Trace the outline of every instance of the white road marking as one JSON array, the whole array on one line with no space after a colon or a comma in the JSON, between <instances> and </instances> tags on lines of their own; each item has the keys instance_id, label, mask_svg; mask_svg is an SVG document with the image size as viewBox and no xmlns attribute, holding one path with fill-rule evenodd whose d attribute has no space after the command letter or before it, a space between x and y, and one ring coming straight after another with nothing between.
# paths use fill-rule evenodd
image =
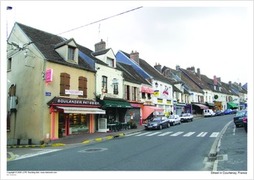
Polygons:
<instances>
[{"instance_id":1,"label":"white road marking","mask_svg":"<svg viewBox=\"0 0 254 180\"><path fill-rule=\"evenodd\" d=\"M214 132L209 136L212 137L217 137L219 134L219 132Z\"/></svg>"},{"instance_id":2,"label":"white road marking","mask_svg":"<svg viewBox=\"0 0 254 180\"><path fill-rule=\"evenodd\" d=\"M166 132L158 135L159 136L165 136L174 132Z\"/></svg>"},{"instance_id":3,"label":"white road marking","mask_svg":"<svg viewBox=\"0 0 254 180\"><path fill-rule=\"evenodd\" d=\"M201 132L201 133L196 136L198 137L203 137L208 133L206 132Z\"/></svg>"},{"instance_id":4,"label":"white road marking","mask_svg":"<svg viewBox=\"0 0 254 180\"><path fill-rule=\"evenodd\" d=\"M177 132L169 136L177 136L185 132L179 131L181 132Z\"/></svg>"},{"instance_id":5,"label":"white road marking","mask_svg":"<svg viewBox=\"0 0 254 180\"><path fill-rule=\"evenodd\" d=\"M152 136L160 133L162 132L154 132L154 133L146 135L147 136Z\"/></svg>"},{"instance_id":6,"label":"white road marking","mask_svg":"<svg viewBox=\"0 0 254 180\"><path fill-rule=\"evenodd\" d=\"M135 136L141 136L152 133L150 132L144 132L146 133L142 133Z\"/></svg>"},{"instance_id":7,"label":"white road marking","mask_svg":"<svg viewBox=\"0 0 254 180\"><path fill-rule=\"evenodd\" d=\"M136 135L141 133L142 132L138 132L134 133L127 134L124 136L131 136Z\"/></svg>"},{"instance_id":8,"label":"white road marking","mask_svg":"<svg viewBox=\"0 0 254 180\"><path fill-rule=\"evenodd\" d=\"M46 149L48 150L43 150L39 152L35 153L31 153L22 155L16 158L15 160L17 160L27 158L41 155L50 153L62 150L63 149Z\"/></svg>"},{"instance_id":9,"label":"white road marking","mask_svg":"<svg viewBox=\"0 0 254 180\"><path fill-rule=\"evenodd\" d=\"M189 132L184 135L182 136L186 137L189 137L195 133L196 132Z\"/></svg>"}]
</instances>

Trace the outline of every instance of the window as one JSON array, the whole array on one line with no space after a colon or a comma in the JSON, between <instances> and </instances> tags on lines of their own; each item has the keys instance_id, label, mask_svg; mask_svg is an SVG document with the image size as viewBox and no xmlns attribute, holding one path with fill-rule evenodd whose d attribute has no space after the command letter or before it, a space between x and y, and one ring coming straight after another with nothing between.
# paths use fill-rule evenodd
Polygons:
<instances>
[{"instance_id":1,"label":"window","mask_svg":"<svg viewBox=\"0 0 254 180\"><path fill-rule=\"evenodd\" d=\"M7 70L11 70L11 68L12 58L8 58L7 69Z\"/></svg>"},{"instance_id":2,"label":"window","mask_svg":"<svg viewBox=\"0 0 254 180\"><path fill-rule=\"evenodd\" d=\"M117 95L118 93L118 83L114 83L113 86L113 94Z\"/></svg>"},{"instance_id":3,"label":"window","mask_svg":"<svg viewBox=\"0 0 254 180\"><path fill-rule=\"evenodd\" d=\"M60 96L70 96L67 94L65 94L65 90L68 89L70 89L70 75L66 73L61 73L60 76Z\"/></svg>"},{"instance_id":4,"label":"window","mask_svg":"<svg viewBox=\"0 0 254 180\"><path fill-rule=\"evenodd\" d=\"M146 99L146 93L144 92L142 92L142 99Z\"/></svg>"},{"instance_id":5,"label":"window","mask_svg":"<svg viewBox=\"0 0 254 180\"><path fill-rule=\"evenodd\" d=\"M11 122L11 113L9 111L7 114L7 132L11 131L10 130L11 124L10 120Z\"/></svg>"},{"instance_id":6,"label":"window","mask_svg":"<svg viewBox=\"0 0 254 180\"><path fill-rule=\"evenodd\" d=\"M148 99L151 99L151 94L150 93L146 94L148 95Z\"/></svg>"},{"instance_id":7,"label":"window","mask_svg":"<svg viewBox=\"0 0 254 180\"><path fill-rule=\"evenodd\" d=\"M137 101L137 87L132 87L132 99L133 101Z\"/></svg>"},{"instance_id":8,"label":"window","mask_svg":"<svg viewBox=\"0 0 254 180\"><path fill-rule=\"evenodd\" d=\"M129 85L125 85L125 90L126 96L126 100L130 100L130 86Z\"/></svg>"},{"instance_id":9,"label":"window","mask_svg":"<svg viewBox=\"0 0 254 180\"><path fill-rule=\"evenodd\" d=\"M107 77L106 76L102 76L102 91L105 93L107 93Z\"/></svg>"},{"instance_id":10,"label":"window","mask_svg":"<svg viewBox=\"0 0 254 180\"><path fill-rule=\"evenodd\" d=\"M81 91L83 91L83 95L79 95L79 97L82 97L87 98L87 78L85 77L80 76L79 79L79 85L78 89Z\"/></svg>"},{"instance_id":11,"label":"window","mask_svg":"<svg viewBox=\"0 0 254 180\"><path fill-rule=\"evenodd\" d=\"M68 60L74 60L75 54L75 48L70 46L68 46Z\"/></svg>"},{"instance_id":12,"label":"window","mask_svg":"<svg viewBox=\"0 0 254 180\"><path fill-rule=\"evenodd\" d=\"M108 66L113 67L114 67L114 59L107 57L107 62Z\"/></svg>"}]
</instances>

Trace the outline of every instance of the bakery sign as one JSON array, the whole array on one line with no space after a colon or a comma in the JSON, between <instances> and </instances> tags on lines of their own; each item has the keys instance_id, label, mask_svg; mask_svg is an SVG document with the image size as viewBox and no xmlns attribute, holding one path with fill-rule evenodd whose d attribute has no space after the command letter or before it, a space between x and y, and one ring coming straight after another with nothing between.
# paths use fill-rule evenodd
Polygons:
<instances>
[{"instance_id":1,"label":"bakery sign","mask_svg":"<svg viewBox=\"0 0 254 180\"><path fill-rule=\"evenodd\" d=\"M100 106L99 102L93 100L85 99L79 99L67 98L63 98L55 97L47 104L52 105L65 105L63 104L68 105L87 105L96 106Z\"/></svg>"}]
</instances>

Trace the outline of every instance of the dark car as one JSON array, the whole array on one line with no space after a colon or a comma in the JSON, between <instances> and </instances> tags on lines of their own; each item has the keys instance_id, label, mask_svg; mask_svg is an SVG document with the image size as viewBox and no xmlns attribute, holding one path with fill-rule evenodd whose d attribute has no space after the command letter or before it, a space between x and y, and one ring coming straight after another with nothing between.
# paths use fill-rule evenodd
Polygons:
<instances>
[{"instance_id":1,"label":"dark car","mask_svg":"<svg viewBox=\"0 0 254 180\"><path fill-rule=\"evenodd\" d=\"M188 122L193 121L193 115L190 113L182 113L180 117L182 123L183 122Z\"/></svg>"},{"instance_id":2,"label":"dark car","mask_svg":"<svg viewBox=\"0 0 254 180\"><path fill-rule=\"evenodd\" d=\"M232 114L232 109L227 109L223 112L224 114L225 115Z\"/></svg>"},{"instance_id":3,"label":"dark car","mask_svg":"<svg viewBox=\"0 0 254 180\"><path fill-rule=\"evenodd\" d=\"M216 111L215 112L215 116L219 116L224 115L223 111L219 110L218 110Z\"/></svg>"},{"instance_id":4,"label":"dark car","mask_svg":"<svg viewBox=\"0 0 254 180\"><path fill-rule=\"evenodd\" d=\"M242 111L238 111L235 115L233 119L236 127L243 127L244 125L243 119L244 120L246 117L247 119L247 111L245 110L240 110Z\"/></svg>"},{"instance_id":5,"label":"dark car","mask_svg":"<svg viewBox=\"0 0 254 180\"><path fill-rule=\"evenodd\" d=\"M151 129L161 129L170 127L170 123L168 118L164 116L162 117L156 117L154 118L146 124L144 126L146 130Z\"/></svg>"}]
</instances>

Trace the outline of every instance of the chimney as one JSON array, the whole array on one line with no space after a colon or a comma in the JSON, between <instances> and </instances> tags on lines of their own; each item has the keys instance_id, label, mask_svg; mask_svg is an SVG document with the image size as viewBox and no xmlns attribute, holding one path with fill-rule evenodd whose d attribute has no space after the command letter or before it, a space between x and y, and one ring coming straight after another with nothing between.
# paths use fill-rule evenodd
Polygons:
<instances>
[{"instance_id":1,"label":"chimney","mask_svg":"<svg viewBox=\"0 0 254 180\"><path fill-rule=\"evenodd\" d=\"M181 80L181 73L180 66L178 64L176 67L176 74Z\"/></svg>"},{"instance_id":2,"label":"chimney","mask_svg":"<svg viewBox=\"0 0 254 180\"><path fill-rule=\"evenodd\" d=\"M200 68L197 68L197 74L199 78L200 79L201 79Z\"/></svg>"},{"instance_id":3,"label":"chimney","mask_svg":"<svg viewBox=\"0 0 254 180\"><path fill-rule=\"evenodd\" d=\"M188 68L187 69L187 70L193 72L191 73L195 73L195 67L193 66Z\"/></svg>"},{"instance_id":4,"label":"chimney","mask_svg":"<svg viewBox=\"0 0 254 180\"><path fill-rule=\"evenodd\" d=\"M214 83L214 85L217 85L217 79L215 75L214 75L213 79Z\"/></svg>"},{"instance_id":5,"label":"chimney","mask_svg":"<svg viewBox=\"0 0 254 180\"><path fill-rule=\"evenodd\" d=\"M217 77L217 80L220 84L221 82L221 78L219 77Z\"/></svg>"},{"instance_id":6,"label":"chimney","mask_svg":"<svg viewBox=\"0 0 254 180\"><path fill-rule=\"evenodd\" d=\"M136 50L135 53L133 50L130 55L130 59L134 60L138 65L139 63L139 54Z\"/></svg>"},{"instance_id":7,"label":"chimney","mask_svg":"<svg viewBox=\"0 0 254 180\"><path fill-rule=\"evenodd\" d=\"M179 71L180 67L179 65L176 65L176 70Z\"/></svg>"},{"instance_id":8,"label":"chimney","mask_svg":"<svg viewBox=\"0 0 254 180\"><path fill-rule=\"evenodd\" d=\"M161 65L158 63L156 63L154 67L154 68L160 72L163 71L161 69Z\"/></svg>"},{"instance_id":9,"label":"chimney","mask_svg":"<svg viewBox=\"0 0 254 180\"><path fill-rule=\"evenodd\" d=\"M101 41L95 44L95 52L99 51L107 49L106 48L106 42L101 39Z\"/></svg>"}]
</instances>

